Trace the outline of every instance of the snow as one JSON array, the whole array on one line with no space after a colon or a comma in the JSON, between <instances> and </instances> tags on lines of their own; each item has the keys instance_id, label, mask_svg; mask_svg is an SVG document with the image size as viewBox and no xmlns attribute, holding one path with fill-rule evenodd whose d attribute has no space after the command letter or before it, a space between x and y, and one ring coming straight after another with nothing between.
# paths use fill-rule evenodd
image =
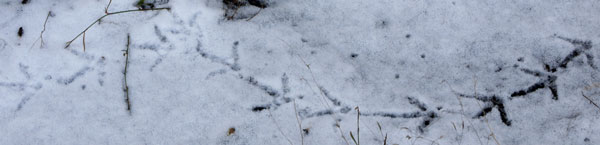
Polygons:
<instances>
[{"instance_id":1,"label":"snow","mask_svg":"<svg viewBox=\"0 0 600 145\"><path fill-rule=\"evenodd\" d=\"M354 144L349 133L357 134L357 105L360 109L360 144L383 144L386 133L388 145L418 144L463 145L476 144L600 144L599 109L581 94L600 104L599 51L597 45L600 41L600 2L593 0L565 1L556 0L502 1L313 0L267 0L268 5L264 10L250 5L240 7L232 21L224 17L225 10L221 0L156 0L156 8L170 6L171 10L137 11L107 16L85 32L85 52L82 37L78 37L67 49L65 44L104 14L108 0L85 1L69 0L44 1L30 0L25 4L17 0L0 2L0 136L0 144L201 144L248 145L315 144L338 145ZM134 0L115 1L110 4L108 12L137 9ZM123 81L128 34L131 38L126 85ZM128 112L123 89L128 85L132 113ZM24 31L22 37L16 34L21 26ZM228 134L229 128L235 128L235 133ZM482 110L492 110L479 117ZM43 44L38 39L42 30ZM519 91L529 92L519 96Z\"/></svg>"}]
</instances>

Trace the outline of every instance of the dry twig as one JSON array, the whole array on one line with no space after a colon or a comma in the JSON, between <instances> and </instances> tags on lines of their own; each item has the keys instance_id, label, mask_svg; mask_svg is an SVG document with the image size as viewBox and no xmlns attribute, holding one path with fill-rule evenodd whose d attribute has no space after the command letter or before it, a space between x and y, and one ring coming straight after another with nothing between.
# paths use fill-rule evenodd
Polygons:
<instances>
[{"instance_id":1,"label":"dry twig","mask_svg":"<svg viewBox=\"0 0 600 145\"><path fill-rule=\"evenodd\" d=\"M43 26L43 30L40 33L40 35L38 39L34 42L30 48L31 49L35 44L36 43L38 42L36 41L40 41L40 47L41 49L44 45L43 34L44 33L46 29L46 25L48 20L51 15L51 13L53 12L49 11L46 18Z\"/></svg>"},{"instance_id":2,"label":"dry twig","mask_svg":"<svg viewBox=\"0 0 600 145\"><path fill-rule=\"evenodd\" d=\"M104 18L108 16L118 14L131 12L146 11L164 10L170 10L169 6L164 8L161 8L145 9L126 10L122 11L107 13L99 18L97 19L92 23L76 36L71 40L67 42L65 48L68 48L73 41L83 34L88 30L95 24L102 20Z\"/></svg>"},{"instance_id":3,"label":"dry twig","mask_svg":"<svg viewBox=\"0 0 600 145\"><path fill-rule=\"evenodd\" d=\"M131 105L129 95L129 91L127 81L127 71L128 67L129 51L130 40L130 36L128 33L127 38L127 42L126 49L124 55L125 57L126 55L125 65L123 75L124 73L124 86L125 98L125 102L127 105L127 110L130 115L132 114L131 109Z\"/></svg>"}]
</instances>

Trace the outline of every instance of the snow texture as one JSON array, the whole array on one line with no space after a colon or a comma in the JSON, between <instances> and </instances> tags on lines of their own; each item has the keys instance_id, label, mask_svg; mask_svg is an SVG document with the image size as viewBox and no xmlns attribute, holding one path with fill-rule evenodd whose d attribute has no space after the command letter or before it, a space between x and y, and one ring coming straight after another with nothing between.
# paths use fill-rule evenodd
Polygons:
<instances>
[{"instance_id":1,"label":"snow texture","mask_svg":"<svg viewBox=\"0 0 600 145\"><path fill-rule=\"evenodd\" d=\"M107 9L110 0L2 0L0 6L0 144L188 144L217 145L354 145L353 136L365 145L388 144L488 145L492 144L511 145L523 144L590 145L600 144L600 109L589 101L600 103L600 15L600 0L535 0L513 1L471 0L441 1L417 0L147 0L142 3L132 0L114 0ZM107 15L80 36L75 37L104 14L134 9L136 11ZM76 38L67 48L66 42Z\"/></svg>"}]
</instances>

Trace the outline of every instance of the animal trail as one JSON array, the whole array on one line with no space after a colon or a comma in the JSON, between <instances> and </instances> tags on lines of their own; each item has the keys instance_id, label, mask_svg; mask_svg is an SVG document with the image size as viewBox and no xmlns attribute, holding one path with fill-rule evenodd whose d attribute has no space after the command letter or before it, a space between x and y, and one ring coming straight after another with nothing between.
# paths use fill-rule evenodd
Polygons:
<instances>
[{"instance_id":1,"label":"animal trail","mask_svg":"<svg viewBox=\"0 0 600 145\"><path fill-rule=\"evenodd\" d=\"M287 96L291 89L289 87L289 79L286 73L283 74L281 78L282 85L280 90L275 89L275 87L270 86L263 83L258 80L253 76L244 75L243 73L239 72L242 69L239 65L239 59L240 59L238 51L239 41L233 42L231 57L233 60L233 62L226 61L229 59L224 58L211 54L207 52L202 49L199 40L195 50L199 53L201 57L228 67L228 69L222 69L208 73L207 79L214 76L218 74L224 74L228 71L238 72L237 77L238 78L246 82L253 87L257 88L274 99L270 102L265 104L259 105L255 105L251 110L255 112L259 112L266 109L274 109L283 104L289 103L293 100Z\"/></svg>"},{"instance_id":2,"label":"animal trail","mask_svg":"<svg viewBox=\"0 0 600 145\"><path fill-rule=\"evenodd\" d=\"M585 54L588 64L592 69L597 70L597 68L594 63L594 57L589 51L592 47L592 43L590 40L582 41L584 40L573 39L555 35L556 38L566 41L572 44L576 48L563 58L559 60L555 63L547 64L543 64L544 72L523 68L520 69L523 73L531 75L540 79L539 81L527 87L514 92L510 94L510 98L521 97L525 96L538 90L547 88L551 92L553 100L558 100L559 96L558 91L558 87L556 83L558 76L557 70L561 69L564 70L568 69L568 64L573 61L574 58L581 56L581 54ZM510 126L512 121L508 118L503 99L498 96L494 95L490 96L474 96L457 93L460 97L467 98L471 98L476 99L485 103L485 106L473 118L478 118L486 116L490 112L495 108L497 109L500 115L501 120L505 125ZM518 61L522 62L524 58L519 58Z\"/></svg>"},{"instance_id":3,"label":"animal trail","mask_svg":"<svg viewBox=\"0 0 600 145\"><path fill-rule=\"evenodd\" d=\"M589 66L596 70L598 69L595 65L593 61L594 55L593 57L592 53L588 51L591 50L592 46L592 42L589 40L585 40L573 39L555 35L555 37L568 42L575 46L575 49L561 61L559 63L559 67L565 69L567 68L569 62L570 62L575 58L581 55L581 54L585 54Z\"/></svg>"},{"instance_id":4,"label":"animal trail","mask_svg":"<svg viewBox=\"0 0 600 145\"><path fill-rule=\"evenodd\" d=\"M558 86L556 85L556 81L559 77L555 74L559 68L564 70L568 69L568 64L575 58L583 54L586 56L588 65L594 70L598 70L594 63L594 56L589 51L592 47L592 43L589 39L585 41L577 39L573 39L555 35L556 38L566 41L572 44L575 48L574 50L562 59L558 60L556 64L544 64L544 68L545 72L536 71L524 68L520 70L524 72L524 73L532 75L536 77L540 78L540 81L528 87L512 93L510 97L517 97L524 96L528 94L536 91L540 89L547 88L551 91L552 95L552 99L558 100Z\"/></svg>"},{"instance_id":5,"label":"animal trail","mask_svg":"<svg viewBox=\"0 0 600 145\"><path fill-rule=\"evenodd\" d=\"M504 103L503 99L498 96L494 95L491 96L469 95L457 93L458 96L464 98L469 98L478 100L485 103L485 104L479 113L472 117L475 118L480 118L485 116L489 113L495 108L499 112L501 120L505 125L510 126L512 124L510 119L508 119L508 116L506 112Z\"/></svg>"},{"instance_id":6,"label":"animal trail","mask_svg":"<svg viewBox=\"0 0 600 145\"><path fill-rule=\"evenodd\" d=\"M281 89L278 90L273 87L261 82L253 76L247 76L240 72L238 48L240 42L236 41L233 44L231 57L233 58L233 62L230 62L226 59L209 53L203 50L199 42L195 49L201 57L209 60L212 62L226 66L229 69L221 69L217 71L209 73L207 77L211 77L217 74L223 74L229 71L238 72L237 77L242 80L243 80L251 86L259 89L266 94L273 98L270 102L252 107L250 110L254 112L260 112L269 109L276 109L280 106L292 102L292 98L288 96L288 95L292 88L289 85L289 78L286 72L281 77ZM423 133L427 127L430 126L433 121L439 117L434 109L430 109L423 103L413 97L408 97L409 103L415 105L419 110L419 111L407 113L393 113L385 112L361 113L360 116L374 116L394 118L403 118L407 119L422 118L422 123L417 128ZM320 92L328 103L333 104L334 108L312 111L308 108L298 110L299 116L304 119L308 118L317 117L338 113L346 114L351 111L353 107L346 105L339 99L335 97L323 86L317 86ZM298 98L304 98L301 94Z\"/></svg>"},{"instance_id":7,"label":"animal trail","mask_svg":"<svg viewBox=\"0 0 600 145\"><path fill-rule=\"evenodd\" d=\"M333 105L338 106L342 105L341 104L341 100L340 102L337 98L335 98L330 95L329 96L329 91L327 91L324 87L320 86L318 86L318 87L320 91L327 99L333 103Z\"/></svg>"},{"instance_id":8,"label":"animal trail","mask_svg":"<svg viewBox=\"0 0 600 145\"><path fill-rule=\"evenodd\" d=\"M557 100L558 100L558 94L556 82L557 76L545 73L539 71L535 71L527 69L521 69L524 73L532 75L541 79L541 80L534 84L524 89L517 91L513 92L510 97L517 97L524 96L530 93L532 93L540 89L547 88L551 91L552 95L552 99Z\"/></svg>"},{"instance_id":9,"label":"animal trail","mask_svg":"<svg viewBox=\"0 0 600 145\"><path fill-rule=\"evenodd\" d=\"M84 75L89 71L93 68L91 68L86 66L87 67L84 67L78 71L74 74L67 78L62 78L57 80L57 83L65 85L68 85L72 83L78 78Z\"/></svg>"},{"instance_id":10,"label":"animal trail","mask_svg":"<svg viewBox=\"0 0 600 145\"><path fill-rule=\"evenodd\" d=\"M233 44L232 51L232 55L234 62L232 63L227 61L227 59L211 54L202 49L200 40L196 40L198 41L197 47L196 45L196 50L199 54L203 58L211 60L213 62L221 64L227 66L233 71L239 71L241 68L238 63L239 59L238 48L239 42L237 41L236 40Z\"/></svg>"},{"instance_id":11,"label":"animal trail","mask_svg":"<svg viewBox=\"0 0 600 145\"><path fill-rule=\"evenodd\" d=\"M289 78L288 78L286 73L284 73L281 78L282 86L280 91L284 93L280 93L272 87L263 84L259 84L259 82L255 80L250 84L252 85L259 88L265 92L267 94L273 97L271 102L267 103L268 104L258 105L254 106L252 110L255 112L257 112L261 111L265 109L275 109L280 106L284 104L286 104L292 102L292 98L291 98L286 95L290 92L289 83ZM256 83L256 85L254 84L252 83Z\"/></svg>"},{"instance_id":12,"label":"animal trail","mask_svg":"<svg viewBox=\"0 0 600 145\"><path fill-rule=\"evenodd\" d=\"M157 25L154 25L155 34L159 39L162 43L166 43L168 40L166 36L162 34L162 32L158 27Z\"/></svg>"},{"instance_id":13,"label":"animal trail","mask_svg":"<svg viewBox=\"0 0 600 145\"><path fill-rule=\"evenodd\" d=\"M30 67L22 63L18 63L19 68L19 72L23 75L25 79L24 81L10 82L1 82L0 80L0 87L4 87L16 90L17 91L25 91L28 89L38 90L42 88L42 84L39 82L35 83L31 82L33 76L29 71L29 69Z\"/></svg>"},{"instance_id":14,"label":"animal trail","mask_svg":"<svg viewBox=\"0 0 600 145\"><path fill-rule=\"evenodd\" d=\"M16 112L20 111L35 94L35 92L39 90L43 87L42 83L38 82L31 82L35 80L34 77L36 76L29 72L29 70L30 66L28 66L22 63L18 63L19 71L24 77L24 81L12 82L0 82L0 87L5 87L13 90L19 92L19 94L25 94L20 100L16 107L15 112Z\"/></svg>"},{"instance_id":15,"label":"animal trail","mask_svg":"<svg viewBox=\"0 0 600 145\"><path fill-rule=\"evenodd\" d=\"M29 66L27 66L21 63L19 63L19 69L21 72L25 77L25 78L29 80L31 78L31 74L28 72Z\"/></svg>"},{"instance_id":16,"label":"animal trail","mask_svg":"<svg viewBox=\"0 0 600 145\"><path fill-rule=\"evenodd\" d=\"M376 116L392 118L402 118L409 119L422 118L422 120L421 124L417 126L418 131L422 133L424 133L425 132L427 127L431 125L439 116L435 110L436 109L429 109L426 104L413 97L407 97L408 100L411 105L413 105L419 109L419 111L412 112L406 113L401 113L379 112L375 112L371 113L367 112L361 113L361 116Z\"/></svg>"}]
</instances>

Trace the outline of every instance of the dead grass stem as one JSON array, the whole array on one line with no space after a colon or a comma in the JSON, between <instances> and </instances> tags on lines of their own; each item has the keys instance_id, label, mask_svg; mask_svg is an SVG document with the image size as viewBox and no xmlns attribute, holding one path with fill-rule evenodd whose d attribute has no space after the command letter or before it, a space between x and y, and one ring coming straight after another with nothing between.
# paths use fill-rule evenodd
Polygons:
<instances>
[{"instance_id":1,"label":"dead grass stem","mask_svg":"<svg viewBox=\"0 0 600 145\"><path fill-rule=\"evenodd\" d=\"M40 47L41 49L44 45L45 44L43 38L43 33L44 33L46 29L46 25L48 20L51 15L51 13L53 12L49 11L43 25L43 29L40 33L40 35L32 45L30 48L30 49L38 42L36 41L40 41Z\"/></svg>"}]
</instances>

